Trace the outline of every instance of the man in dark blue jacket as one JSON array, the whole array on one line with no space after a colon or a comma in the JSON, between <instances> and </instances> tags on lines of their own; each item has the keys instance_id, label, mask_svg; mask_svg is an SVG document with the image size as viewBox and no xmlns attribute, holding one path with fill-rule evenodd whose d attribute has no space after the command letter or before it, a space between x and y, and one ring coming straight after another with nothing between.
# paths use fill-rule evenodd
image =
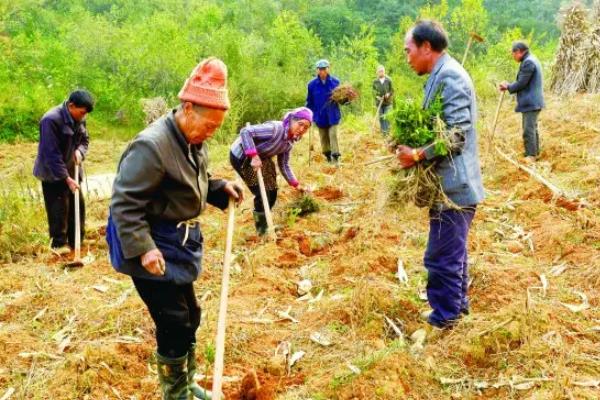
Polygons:
<instances>
[{"instance_id":1,"label":"man in dark blue jacket","mask_svg":"<svg viewBox=\"0 0 600 400\"><path fill-rule=\"evenodd\" d=\"M316 62L317 76L308 83L308 89L306 105L313 113L313 119L319 130L322 151L329 162L338 165L340 156L337 134L337 126L340 122L341 116L339 105L330 99L332 92L340 83L336 77L330 75L329 71L330 63L323 59Z\"/></svg>"},{"instance_id":2,"label":"man in dark blue jacket","mask_svg":"<svg viewBox=\"0 0 600 400\"><path fill-rule=\"evenodd\" d=\"M524 142L526 160L530 162L534 161L539 156L540 150L538 123L538 117L541 110L544 106L543 89L543 77L540 63L537 58L530 53L528 46L524 41L515 41L512 47L512 55L516 62L521 62L516 81L512 83L504 82L500 84L499 89L502 91L507 91L512 94L517 93L517 106L515 111L522 113L523 138Z\"/></svg>"},{"instance_id":3,"label":"man in dark blue jacket","mask_svg":"<svg viewBox=\"0 0 600 400\"><path fill-rule=\"evenodd\" d=\"M90 93L84 90L76 90L70 94L69 98L64 103L49 110L40 121L40 138L37 157L35 161L33 173L41 181L51 240L51 247L56 254L62 255L68 254L75 244L74 207L74 191L79 188L79 183L74 180L75 164L79 165L86 155L89 142L85 116L94 109L94 101ZM80 206L81 236L84 237L84 228L85 206L80 192Z\"/></svg>"}]
</instances>

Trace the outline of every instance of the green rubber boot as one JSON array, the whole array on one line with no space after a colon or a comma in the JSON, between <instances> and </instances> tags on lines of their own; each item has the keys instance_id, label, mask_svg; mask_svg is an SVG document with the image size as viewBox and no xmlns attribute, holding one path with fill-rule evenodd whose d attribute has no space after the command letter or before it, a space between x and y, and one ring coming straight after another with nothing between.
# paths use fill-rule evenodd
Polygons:
<instances>
[{"instance_id":1,"label":"green rubber boot","mask_svg":"<svg viewBox=\"0 0 600 400\"><path fill-rule=\"evenodd\" d=\"M164 400L193 400L192 394L188 387L188 379L187 371L188 354L177 358L172 358L164 357L157 353L156 354L158 375L161 388L162 398Z\"/></svg>"},{"instance_id":2,"label":"green rubber boot","mask_svg":"<svg viewBox=\"0 0 600 400\"><path fill-rule=\"evenodd\" d=\"M197 365L195 355L196 343L192 343L189 348L187 361L188 363L188 370L187 374L188 378L188 386L195 399L210 400L212 399L212 395L210 391L206 390L197 384L194 378L197 370Z\"/></svg>"},{"instance_id":3,"label":"green rubber boot","mask_svg":"<svg viewBox=\"0 0 600 400\"><path fill-rule=\"evenodd\" d=\"M254 211L253 214L254 217L256 230L259 236L264 236L267 232L268 227L265 213L263 212L258 212Z\"/></svg>"}]
</instances>

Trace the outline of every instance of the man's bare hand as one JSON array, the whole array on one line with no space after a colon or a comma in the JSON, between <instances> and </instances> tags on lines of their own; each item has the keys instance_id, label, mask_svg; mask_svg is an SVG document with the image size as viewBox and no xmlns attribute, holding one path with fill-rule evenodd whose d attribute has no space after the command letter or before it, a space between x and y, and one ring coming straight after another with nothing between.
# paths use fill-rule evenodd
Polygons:
<instances>
[{"instance_id":1,"label":"man's bare hand","mask_svg":"<svg viewBox=\"0 0 600 400\"><path fill-rule=\"evenodd\" d=\"M79 150L75 150L73 154L73 162L74 160L75 164L80 165L83 160L83 156L81 152Z\"/></svg>"},{"instance_id":2,"label":"man's bare hand","mask_svg":"<svg viewBox=\"0 0 600 400\"><path fill-rule=\"evenodd\" d=\"M162 276L165 274L166 268L166 264L162 254L159 249L154 249L147 252L141 256L141 264L147 271L153 275Z\"/></svg>"},{"instance_id":3,"label":"man's bare hand","mask_svg":"<svg viewBox=\"0 0 600 400\"><path fill-rule=\"evenodd\" d=\"M234 199L234 200L236 204L240 204L243 200L244 199L244 195L242 187L238 184L234 182L227 182L224 188L225 192L228 194L230 198Z\"/></svg>"},{"instance_id":4,"label":"man's bare hand","mask_svg":"<svg viewBox=\"0 0 600 400\"><path fill-rule=\"evenodd\" d=\"M508 90L509 83L505 81L501 83L500 83L498 87L500 91L504 91Z\"/></svg>"},{"instance_id":5,"label":"man's bare hand","mask_svg":"<svg viewBox=\"0 0 600 400\"><path fill-rule=\"evenodd\" d=\"M65 181L72 193L76 193L74 192L79 189L79 185L75 180L70 177L67 177Z\"/></svg>"},{"instance_id":6,"label":"man's bare hand","mask_svg":"<svg viewBox=\"0 0 600 400\"><path fill-rule=\"evenodd\" d=\"M396 156L400 163L401 167L405 169L414 166L416 162L413 150L414 149L408 146L400 145L396 150Z\"/></svg>"}]
</instances>

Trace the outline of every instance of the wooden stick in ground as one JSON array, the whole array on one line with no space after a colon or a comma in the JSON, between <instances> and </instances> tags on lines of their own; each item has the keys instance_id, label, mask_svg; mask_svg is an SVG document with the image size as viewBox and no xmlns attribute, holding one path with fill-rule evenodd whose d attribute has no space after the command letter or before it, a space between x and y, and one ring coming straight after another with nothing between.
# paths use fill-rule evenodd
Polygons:
<instances>
[{"instance_id":1,"label":"wooden stick in ground","mask_svg":"<svg viewBox=\"0 0 600 400\"><path fill-rule=\"evenodd\" d=\"M312 136L313 126L311 125L310 129L309 127L308 142L308 165L310 168L311 164L311 160L312 142Z\"/></svg>"},{"instance_id":2,"label":"wooden stick in ground","mask_svg":"<svg viewBox=\"0 0 600 400\"><path fill-rule=\"evenodd\" d=\"M494 141L495 133L499 116L500 111L502 106L506 91L502 91L499 98L493 121L491 131L489 138L488 148L488 150L490 146L495 146Z\"/></svg>"},{"instance_id":3,"label":"wooden stick in ground","mask_svg":"<svg viewBox=\"0 0 600 400\"><path fill-rule=\"evenodd\" d=\"M462 58L461 65L463 65L464 66L468 53L472 44L473 39L472 36L469 36L469 37L465 51Z\"/></svg>"},{"instance_id":4,"label":"wooden stick in ground","mask_svg":"<svg viewBox=\"0 0 600 400\"><path fill-rule=\"evenodd\" d=\"M376 128L376 125L379 118L379 112L382 106L382 104L384 100L384 96L382 96L382 98L376 110L376 111L372 127L372 131L375 132Z\"/></svg>"},{"instance_id":5,"label":"wooden stick in ground","mask_svg":"<svg viewBox=\"0 0 600 400\"><path fill-rule=\"evenodd\" d=\"M475 32L470 32L469 34L469 38L462 60L461 65L463 65L464 66L467 56L472 44L473 40L477 40L476 41L481 43L485 41L485 39L481 36Z\"/></svg>"},{"instance_id":6,"label":"wooden stick in ground","mask_svg":"<svg viewBox=\"0 0 600 400\"><path fill-rule=\"evenodd\" d=\"M213 380L212 391L212 400L219 400L223 398L222 389L222 382L224 367L224 355L225 337L228 297L228 292L230 269L232 250L232 244L234 225L235 208L230 198L228 209L228 218L226 242L223 270L221 292L218 319L216 343L215 360Z\"/></svg>"},{"instance_id":7,"label":"wooden stick in ground","mask_svg":"<svg viewBox=\"0 0 600 400\"><path fill-rule=\"evenodd\" d=\"M74 260L77 261L81 259L81 235L80 208L79 189L76 189L74 193L74 209L75 231L75 253ZM76 162L75 167L75 181L79 186L79 166Z\"/></svg>"},{"instance_id":8,"label":"wooden stick in ground","mask_svg":"<svg viewBox=\"0 0 600 400\"><path fill-rule=\"evenodd\" d=\"M274 226L271 212L266 191L263 177L261 168L257 168L257 174L262 201L268 227L267 234L270 235L274 234Z\"/></svg>"}]
</instances>

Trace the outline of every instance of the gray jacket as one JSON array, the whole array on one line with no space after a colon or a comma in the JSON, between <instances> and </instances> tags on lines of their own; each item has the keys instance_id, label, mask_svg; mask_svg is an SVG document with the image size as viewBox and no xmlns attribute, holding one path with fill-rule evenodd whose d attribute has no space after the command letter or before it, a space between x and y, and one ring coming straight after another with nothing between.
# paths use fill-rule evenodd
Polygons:
<instances>
[{"instance_id":1,"label":"gray jacket","mask_svg":"<svg viewBox=\"0 0 600 400\"><path fill-rule=\"evenodd\" d=\"M442 180L442 188L445 194L457 205L461 207L475 205L481 202L484 197L484 190L480 170L476 132L477 112L475 90L471 79L463 67L451 56L444 54L436 63L426 84L423 107L427 108L439 90L442 89L443 118L448 128L458 128L453 139L453 151L446 157L435 157L433 146L425 150L426 159L435 162L435 170Z\"/></svg>"},{"instance_id":2,"label":"gray jacket","mask_svg":"<svg viewBox=\"0 0 600 400\"><path fill-rule=\"evenodd\" d=\"M163 221L175 224L197 217L203 210L208 202L222 208L227 206L228 197L223 190L227 181L210 179L207 172L208 156L206 144L189 146L175 122L173 110L141 132L128 146L122 156L114 183L110 207L112 218L117 229L124 257L128 259L136 258L157 247L151 235L151 221Z\"/></svg>"},{"instance_id":3,"label":"gray jacket","mask_svg":"<svg viewBox=\"0 0 600 400\"><path fill-rule=\"evenodd\" d=\"M375 97L375 107L379 106L379 102L376 97L380 97L382 98L388 93L391 95L383 101L382 106L393 105L393 98L394 92L392 83L391 79L386 75L382 84L378 77L373 82L372 87Z\"/></svg>"},{"instance_id":4,"label":"gray jacket","mask_svg":"<svg viewBox=\"0 0 600 400\"><path fill-rule=\"evenodd\" d=\"M516 81L512 83L508 86L508 92L512 94L517 93L517 101L516 112L524 112L537 111L544 108L543 87L543 76L540 61L528 51L521 61Z\"/></svg>"}]
</instances>

